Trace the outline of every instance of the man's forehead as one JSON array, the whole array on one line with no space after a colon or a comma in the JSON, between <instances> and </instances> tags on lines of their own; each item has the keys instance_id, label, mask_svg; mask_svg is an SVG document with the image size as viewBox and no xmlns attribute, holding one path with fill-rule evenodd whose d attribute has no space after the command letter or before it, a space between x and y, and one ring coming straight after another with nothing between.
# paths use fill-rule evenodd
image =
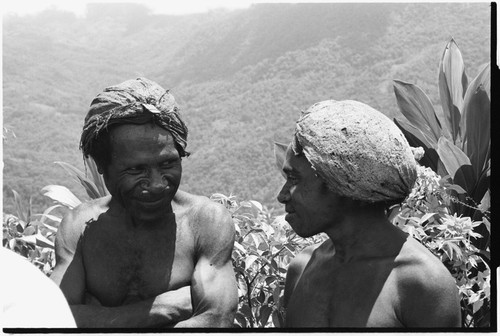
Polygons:
<instances>
[{"instance_id":1,"label":"man's forehead","mask_svg":"<svg viewBox=\"0 0 500 336\"><path fill-rule=\"evenodd\" d=\"M304 172L308 170L312 170L311 164L308 161L303 153L296 155L291 144L287 147L283 169L284 171L299 172Z\"/></svg>"},{"instance_id":2,"label":"man's forehead","mask_svg":"<svg viewBox=\"0 0 500 336\"><path fill-rule=\"evenodd\" d=\"M138 139L147 140L165 140L172 143L174 139L171 132L161 127L150 123L146 124L126 124L117 126L112 129L110 133L111 139L116 142L122 142L129 143L133 141Z\"/></svg>"}]
</instances>

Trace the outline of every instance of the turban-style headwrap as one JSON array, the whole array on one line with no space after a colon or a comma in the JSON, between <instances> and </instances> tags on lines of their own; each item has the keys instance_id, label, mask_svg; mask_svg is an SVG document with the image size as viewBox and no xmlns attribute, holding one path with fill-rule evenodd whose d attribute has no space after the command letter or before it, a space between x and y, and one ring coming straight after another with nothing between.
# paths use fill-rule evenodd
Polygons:
<instances>
[{"instance_id":1,"label":"turban-style headwrap","mask_svg":"<svg viewBox=\"0 0 500 336\"><path fill-rule=\"evenodd\" d=\"M80 142L80 146L85 156L90 154L98 136L110 126L117 124L142 124L152 121L159 126L171 132L181 157L189 155L186 151L188 129L180 117L174 97L166 90L154 82L145 78L138 78L134 80L128 80L117 85L108 87L93 100L85 120Z\"/></svg>"},{"instance_id":2,"label":"turban-style headwrap","mask_svg":"<svg viewBox=\"0 0 500 336\"><path fill-rule=\"evenodd\" d=\"M307 110L303 114L297 122L293 144L293 149L296 154L302 151L317 173L326 183L329 189L339 195L353 199L372 203L377 202L397 203L401 201L409 194L416 179L416 163L412 150L402 133L390 119L381 113L367 105L354 101L341 101L327 100L313 105Z\"/></svg>"}]
</instances>

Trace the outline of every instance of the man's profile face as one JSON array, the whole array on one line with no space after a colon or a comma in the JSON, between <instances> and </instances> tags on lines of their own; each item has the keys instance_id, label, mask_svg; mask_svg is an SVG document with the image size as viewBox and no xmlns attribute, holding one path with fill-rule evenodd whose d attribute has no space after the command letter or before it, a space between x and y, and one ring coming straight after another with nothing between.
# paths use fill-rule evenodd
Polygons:
<instances>
[{"instance_id":1,"label":"man's profile face","mask_svg":"<svg viewBox=\"0 0 500 336\"><path fill-rule=\"evenodd\" d=\"M115 127L110 131L110 138L111 158L110 163L104 170L104 177L109 191L114 199L120 203L136 222L152 222L160 220L168 213L172 212L171 203L180 183L182 172L181 159L175 145L174 140L170 132L158 126L150 124L137 125L129 124Z\"/></svg>"},{"instance_id":2,"label":"man's profile face","mask_svg":"<svg viewBox=\"0 0 500 336\"><path fill-rule=\"evenodd\" d=\"M303 237L309 237L319 233L327 231L340 215L339 202L340 197L328 190L322 179L318 177L304 155L295 155L290 144L287 149L283 169L287 179L278 197L278 201L285 205L286 214L285 219L292 227L297 234Z\"/></svg>"}]
</instances>

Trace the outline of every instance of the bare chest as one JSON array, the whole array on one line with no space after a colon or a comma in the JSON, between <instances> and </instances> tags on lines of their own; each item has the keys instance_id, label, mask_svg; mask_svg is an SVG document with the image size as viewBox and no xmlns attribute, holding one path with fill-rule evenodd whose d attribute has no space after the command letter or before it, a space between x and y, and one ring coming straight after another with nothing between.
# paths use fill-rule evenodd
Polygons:
<instances>
[{"instance_id":1,"label":"bare chest","mask_svg":"<svg viewBox=\"0 0 500 336\"><path fill-rule=\"evenodd\" d=\"M190 284L194 266L194 240L188 230L182 226L174 225L153 230L139 230L132 232L121 230L117 230L115 226L100 225L96 223L86 230L82 246L84 265L85 269L87 290L105 306L115 306L138 301L155 296L168 290L174 289Z\"/></svg>"},{"instance_id":2,"label":"bare chest","mask_svg":"<svg viewBox=\"0 0 500 336\"><path fill-rule=\"evenodd\" d=\"M396 315L397 289L393 273L393 266L391 262L382 260L341 267L333 267L324 261L317 260L310 263L305 269L295 288L291 297L286 316L287 326L292 327L352 327L356 328L373 327L402 327Z\"/></svg>"}]
</instances>

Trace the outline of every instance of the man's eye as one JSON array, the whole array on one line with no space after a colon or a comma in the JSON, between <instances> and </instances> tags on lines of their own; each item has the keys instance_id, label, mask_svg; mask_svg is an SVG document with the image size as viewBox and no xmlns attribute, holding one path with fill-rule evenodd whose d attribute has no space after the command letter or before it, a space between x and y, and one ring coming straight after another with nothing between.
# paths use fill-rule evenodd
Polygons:
<instances>
[{"instance_id":1,"label":"man's eye","mask_svg":"<svg viewBox=\"0 0 500 336\"><path fill-rule=\"evenodd\" d=\"M288 181L290 182L294 185L298 183L299 181L300 180L296 177L292 175L288 175L287 178Z\"/></svg>"},{"instance_id":2,"label":"man's eye","mask_svg":"<svg viewBox=\"0 0 500 336\"><path fill-rule=\"evenodd\" d=\"M133 168L128 168L126 171L127 173L135 175L138 174L142 173L144 171L140 168L136 167L131 167Z\"/></svg>"}]
</instances>

